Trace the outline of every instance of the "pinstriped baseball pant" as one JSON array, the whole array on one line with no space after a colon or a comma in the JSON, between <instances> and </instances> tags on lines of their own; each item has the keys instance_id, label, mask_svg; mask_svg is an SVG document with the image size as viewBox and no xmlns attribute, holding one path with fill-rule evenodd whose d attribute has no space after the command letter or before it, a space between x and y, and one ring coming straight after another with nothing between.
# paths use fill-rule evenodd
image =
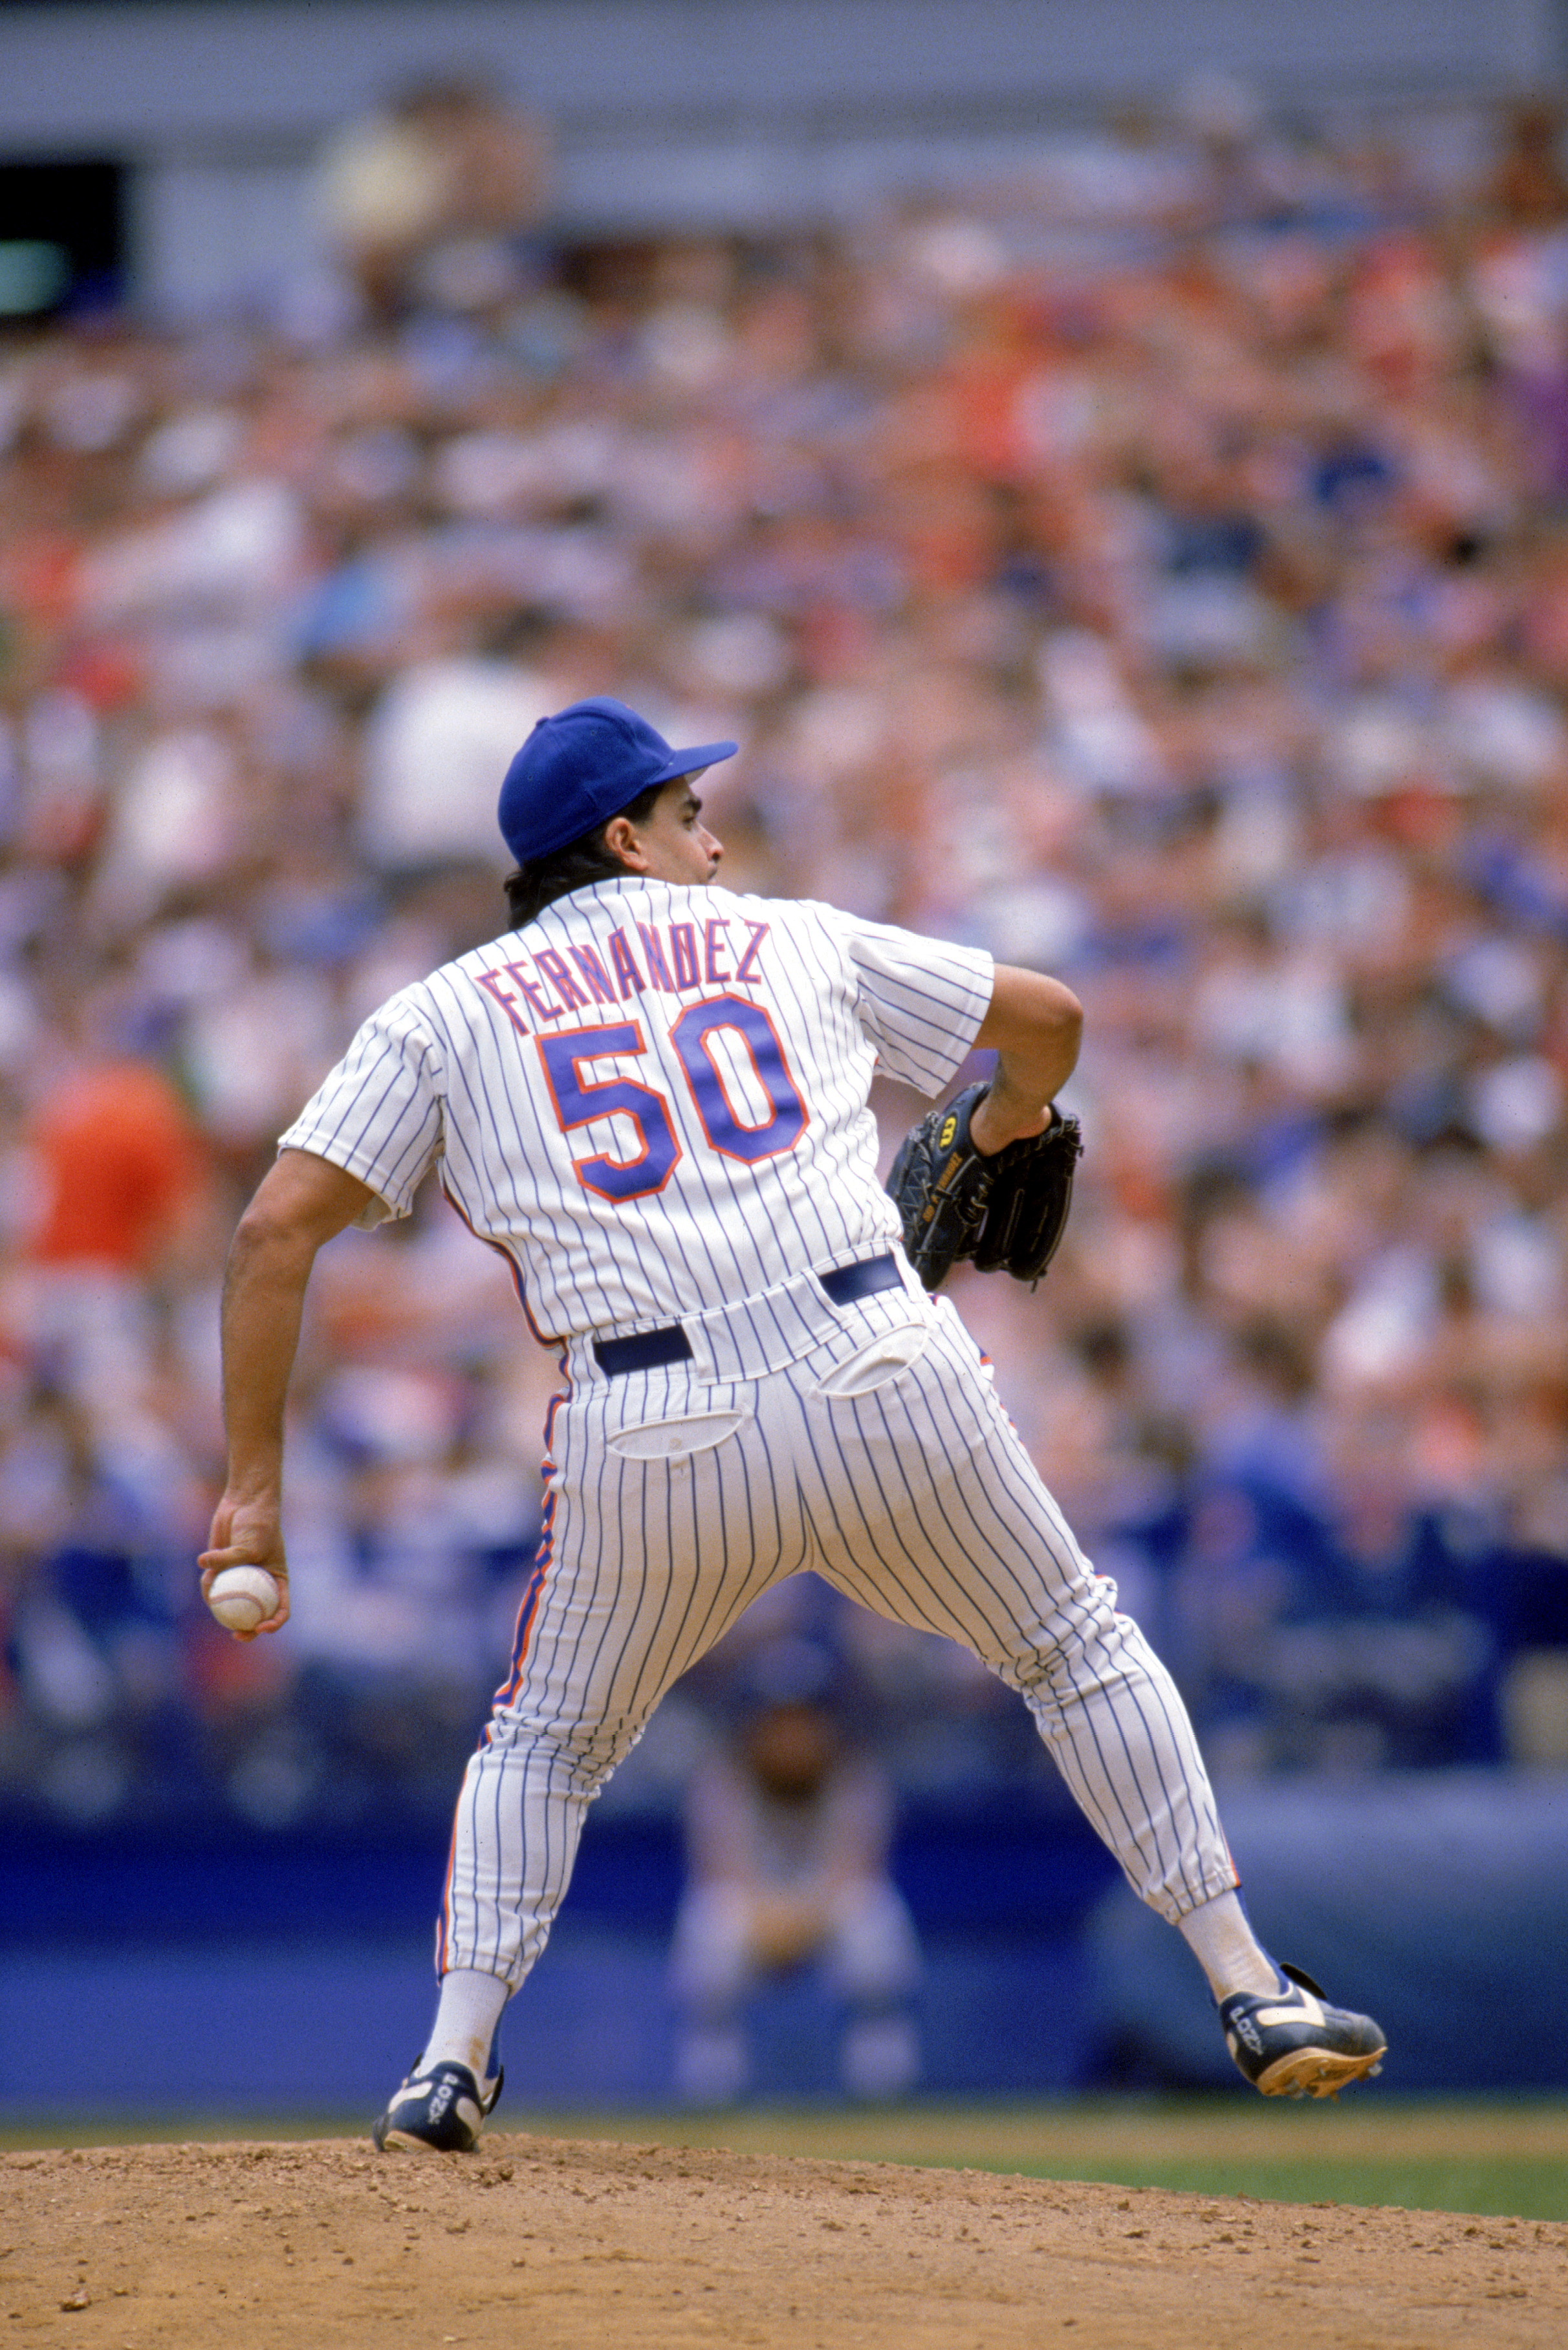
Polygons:
<instances>
[{"instance_id":1,"label":"pinstriped baseball pant","mask_svg":"<svg viewBox=\"0 0 1568 2350\"><path fill-rule=\"evenodd\" d=\"M569 1879L587 1803L635 1742L659 1699L763 1590L810 1567L854 1600L897 1622L962 1641L1023 1696L1073 1794L1141 1898L1173 1921L1237 1882L1190 1722L1168 1673L1085 1560L993 1393L990 1370L950 1305L901 1291L836 1313L825 1337L756 1379L714 1378L711 1360L606 1378L578 1348L572 1390L552 1411L545 1536L523 1602L513 1666L462 1786L437 1947L437 1970L478 1969L517 1987L539 1955ZM823 1391L858 1375L877 1382L852 1394Z\"/></svg>"}]
</instances>

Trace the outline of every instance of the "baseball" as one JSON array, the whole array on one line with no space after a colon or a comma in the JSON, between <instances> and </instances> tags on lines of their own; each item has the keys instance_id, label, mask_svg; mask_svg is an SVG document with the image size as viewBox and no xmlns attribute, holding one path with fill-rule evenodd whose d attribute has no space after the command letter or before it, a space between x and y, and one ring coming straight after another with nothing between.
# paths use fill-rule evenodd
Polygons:
<instances>
[{"instance_id":1,"label":"baseball","mask_svg":"<svg viewBox=\"0 0 1568 2350\"><path fill-rule=\"evenodd\" d=\"M254 1565L227 1567L214 1577L207 1595L207 1604L214 1617L229 1630L249 1632L271 1617L278 1605L279 1587L269 1572Z\"/></svg>"}]
</instances>

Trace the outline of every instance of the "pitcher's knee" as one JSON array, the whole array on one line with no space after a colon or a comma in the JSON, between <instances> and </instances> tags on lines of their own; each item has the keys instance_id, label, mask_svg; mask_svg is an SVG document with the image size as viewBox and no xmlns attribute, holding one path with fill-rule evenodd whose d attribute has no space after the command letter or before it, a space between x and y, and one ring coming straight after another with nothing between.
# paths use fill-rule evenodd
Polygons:
<instances>
[{"instance_id":1,"label":"pitcher's knee","mask_svg":"<svg viewBox=\"0 0 1568 2350\"><path fill-rule=\"evenodd\" d=\"M576 1793L592 1793L630 1750L640 1730L619 1723L586 1722L514 1702L498 1702L482 1736L472 1762L481 1762L487 1755L514 1762L536 1756L555 1769Z\"/></svg>"}]
</instances>

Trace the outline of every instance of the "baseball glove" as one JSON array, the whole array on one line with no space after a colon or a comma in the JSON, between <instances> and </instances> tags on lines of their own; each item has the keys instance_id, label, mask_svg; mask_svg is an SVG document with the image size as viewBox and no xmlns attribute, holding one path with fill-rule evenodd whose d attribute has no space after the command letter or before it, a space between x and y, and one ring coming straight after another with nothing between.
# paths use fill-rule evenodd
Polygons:
<instances>
[{"instance_id":1,"label":"baseball glove","mask_svg":"<svg viewBox=\"0 0 1568 2350\"><path fill-rule=\"evenodd\" d=\"M981 1272L1006 1269L1014 1278L1034 1284L1044 1274L1059 1244L1071 1204L1075 1165L1083 1147L1078 1121L1057 1111L1042 1135L1016 1139L993 1155L981 1154L971 1141L971 1118L988 1088L979 1083L929 1114L905 1137L885 1186L900 1211L907 1253L926 1290L935 1292L955 1263L971 1259Z\"/></svg>"}]
</instances>

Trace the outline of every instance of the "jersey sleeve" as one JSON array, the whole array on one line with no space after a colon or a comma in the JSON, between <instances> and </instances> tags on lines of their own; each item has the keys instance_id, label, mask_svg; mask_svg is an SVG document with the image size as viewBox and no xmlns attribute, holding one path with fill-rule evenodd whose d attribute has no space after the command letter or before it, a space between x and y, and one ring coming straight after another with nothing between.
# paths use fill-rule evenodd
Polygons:
<instances>
[{"instance_id":1,"label":"jersey sleeve","mask_svg":"<svg viewBox=\"0 0 1568 2350\"><path fill-rule=\"evenodd\" d=\"M405 997L394 997L363 1024L348 1052L280 1139L278 1148L311 1152L346 1170L372 1190L378 1198L356 1221L366 1226L408 1215L420 1183L442 1149L444 1136L444 1066L437 1043Z\"/></svg>"},{"instance_id":2,"label":"jersey sleeve","mask_svg":"<svg viewBox=\"0 0 1568 2350\"><path fill-rule=\"evenodd\" d=\"M988 951L965 947L840 914L841 934L857 983L859 1020L885 1070L930 1097L941 1092L968 1056L991 1002L994 981L994 962Z\"/></svg>"}]
</instances>

